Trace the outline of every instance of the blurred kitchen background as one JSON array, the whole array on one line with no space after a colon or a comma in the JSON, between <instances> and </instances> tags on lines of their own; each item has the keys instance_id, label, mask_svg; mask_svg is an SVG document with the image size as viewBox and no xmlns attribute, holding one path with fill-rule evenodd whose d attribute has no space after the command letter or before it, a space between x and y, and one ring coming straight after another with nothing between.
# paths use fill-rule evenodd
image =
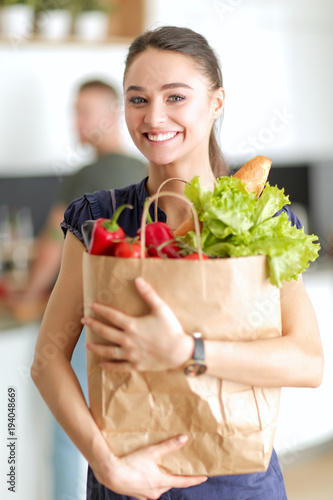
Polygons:
<instances>
[{"instance_id":1,"label":"blurred kitchen background","mask_svg":"<svg viewBox=\"0 0 333 500\"><path fill-rule=\"evenodd\" d=\"M109 81L121 91L125 53L132 39L146 28L169 24L189 27L205 35L220 57L226 93L225 112L220 134L222 149L231 168L235 170L252 157L261 154L273 159L269 182L285 189L307 232L318 234L322 248L320 257L303 276L318 317L326 358L324 381L319 389L283 389L276 445L286 482L289 500L333 499L333 202L333 100L331 94L333 75L333 2L328 0L112 0L104 3L62 0L36 2L40 9L36 15L32 2L1 1L0 5L0 269L2 276L10 273L20 286L26 279L34 254L34 241L44 224L64 178L93 160L93 150L79 144L73 121L74 99L78 84L87 79L97 78ZM8 471L6 442L7 416L7 388L13 385L17 391L17 500L52 500L50 415L30 379L29 372L39 325L40 309L30 310L26 305L9 310L3 305L0 309L0 472L0 498L10 498L5 477ZM127 153L141 158L131 142L123 123L122 136ZM85 499L85 466L83 462L80 499Z\"/></svg>"}]
</instances>

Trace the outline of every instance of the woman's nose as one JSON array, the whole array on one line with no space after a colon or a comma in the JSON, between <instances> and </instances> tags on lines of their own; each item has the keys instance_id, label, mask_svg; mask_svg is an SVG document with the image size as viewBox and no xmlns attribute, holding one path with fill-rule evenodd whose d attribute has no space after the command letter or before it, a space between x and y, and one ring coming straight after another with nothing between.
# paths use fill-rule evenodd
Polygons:
<instances>
[{"instance_id":1,"label":"woman's nose","mask_svg":"<svg viewBox=\"0 0 333 500\"><path fill-rule=\"evenodd\" d=\"M150 103L149 107L146 109L146 113L144 118L144 122L152 128L157 126L165 122L167 118L165 112L163 108L163 103L159 103L155 102L156 103Z\"/></svg>"}]
</instances>

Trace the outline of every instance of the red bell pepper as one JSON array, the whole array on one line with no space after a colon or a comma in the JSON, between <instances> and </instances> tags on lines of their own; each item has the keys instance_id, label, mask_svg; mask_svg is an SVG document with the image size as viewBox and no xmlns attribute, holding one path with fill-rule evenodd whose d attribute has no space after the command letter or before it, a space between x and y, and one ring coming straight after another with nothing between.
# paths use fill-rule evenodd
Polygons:
<instances>
[{"instance_id":1,"label":"red bell pepper","mask_svg":"<svg viewBox=\"0 0 333 500\"><path fill-rule=\"evenodd\" d=\"M164 256L170 258L181 258L180 249L174 237L172 230L168 224L163 222L154 222L145 226L145 245L147 249L148 256L153 257L162 257ZM141 232L141 229L139 229L137 234L140 236Z\"/></svg>"},{"instance_id":2,"label":"red bell pepper","mask_svg":"<svg viewBox=\"0 0 333 500\"><path fill-rule=\"evenodd\" d=\"M100 218L96 220L93 229L89 245L88 253L95 255L111 255L112 251L112 246L116 241L123 240L126 236L122 228L117 224L117 220L121 212L126 208L133 208L132 205L121 205L115 212L111 219Z\"/></svg>"}]
</instances>

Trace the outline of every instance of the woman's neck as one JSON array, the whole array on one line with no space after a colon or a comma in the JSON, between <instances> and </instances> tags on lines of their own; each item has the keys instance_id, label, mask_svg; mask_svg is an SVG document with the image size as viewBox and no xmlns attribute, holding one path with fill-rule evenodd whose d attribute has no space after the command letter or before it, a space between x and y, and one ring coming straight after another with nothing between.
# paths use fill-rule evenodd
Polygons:
<instances>
[{"instance_id":1,"label":"woman's neck","mask_svg":"<svg viewBox=\"0 0 333 500\"><path fill-rule=\"evenodd\" d=\"M175 164L161 165L149 164L149 176L146 187L149 195L156 193L161 184L169 179L180 179L186 182L188 182L192 180L194 176L199 176L201 185L206 186L208 190L213 190L215 182L215 178L209 163L198 166L191 164L183 165ZM170 181L161 189L181 193L184 191L184 182Z\"/></svg>"},{"instance_id":2,"label":"woman's neck","mask_svg":"<svg viewBox=\"0 0 333 500\"><path fill-rule=\"evenodd\" d=\"M200 166L179 164L158 165L152 164L149 165L149 177L146 184L147 191L150 196L156 193L162 183L170 179L162 188L161 192L166 191L178 193L183 193L185 185L185 183L178 180L170 180L173 179L180 179L186 182L191 181L194 176L198 175L200 178L200 183L212 191L215 183L215 178L209 163L204 166L201 162ZM170 197L161 197L158 203L159 207L166 213L168 222L172 228L178 227L191 213L191 209L181 200Z\"/></svg>"}]
</instances>

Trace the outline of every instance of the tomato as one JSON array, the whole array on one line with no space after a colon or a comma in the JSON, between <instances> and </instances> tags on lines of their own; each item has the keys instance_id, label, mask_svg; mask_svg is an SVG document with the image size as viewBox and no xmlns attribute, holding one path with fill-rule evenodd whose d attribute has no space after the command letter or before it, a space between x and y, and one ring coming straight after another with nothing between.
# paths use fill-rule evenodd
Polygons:
<instances>
[{"instance_id":1,"label":"tomato","mask_svg":"<svg viewBox=\"0 0 333 500\"><path fill-rule=\"evenodd\" d=\"M141 258L141 245L136 240L132 240L128 238L121 241L117 242L113 244L112 253L113 256L123 258Z\"/></svg>"},{"instance_id":2,"label":"tomato","mask_svg":"<svg viewBox=\"0 0 333 500\"><path fill-rule=\"evenodd\" d=\"M189 254L184 257L184 259L189 260L200 260L199 254L195 252L196 253ZM209 258L206 254L202 254L202 259L209 259Z\"/></svg>"}]
</instances>

